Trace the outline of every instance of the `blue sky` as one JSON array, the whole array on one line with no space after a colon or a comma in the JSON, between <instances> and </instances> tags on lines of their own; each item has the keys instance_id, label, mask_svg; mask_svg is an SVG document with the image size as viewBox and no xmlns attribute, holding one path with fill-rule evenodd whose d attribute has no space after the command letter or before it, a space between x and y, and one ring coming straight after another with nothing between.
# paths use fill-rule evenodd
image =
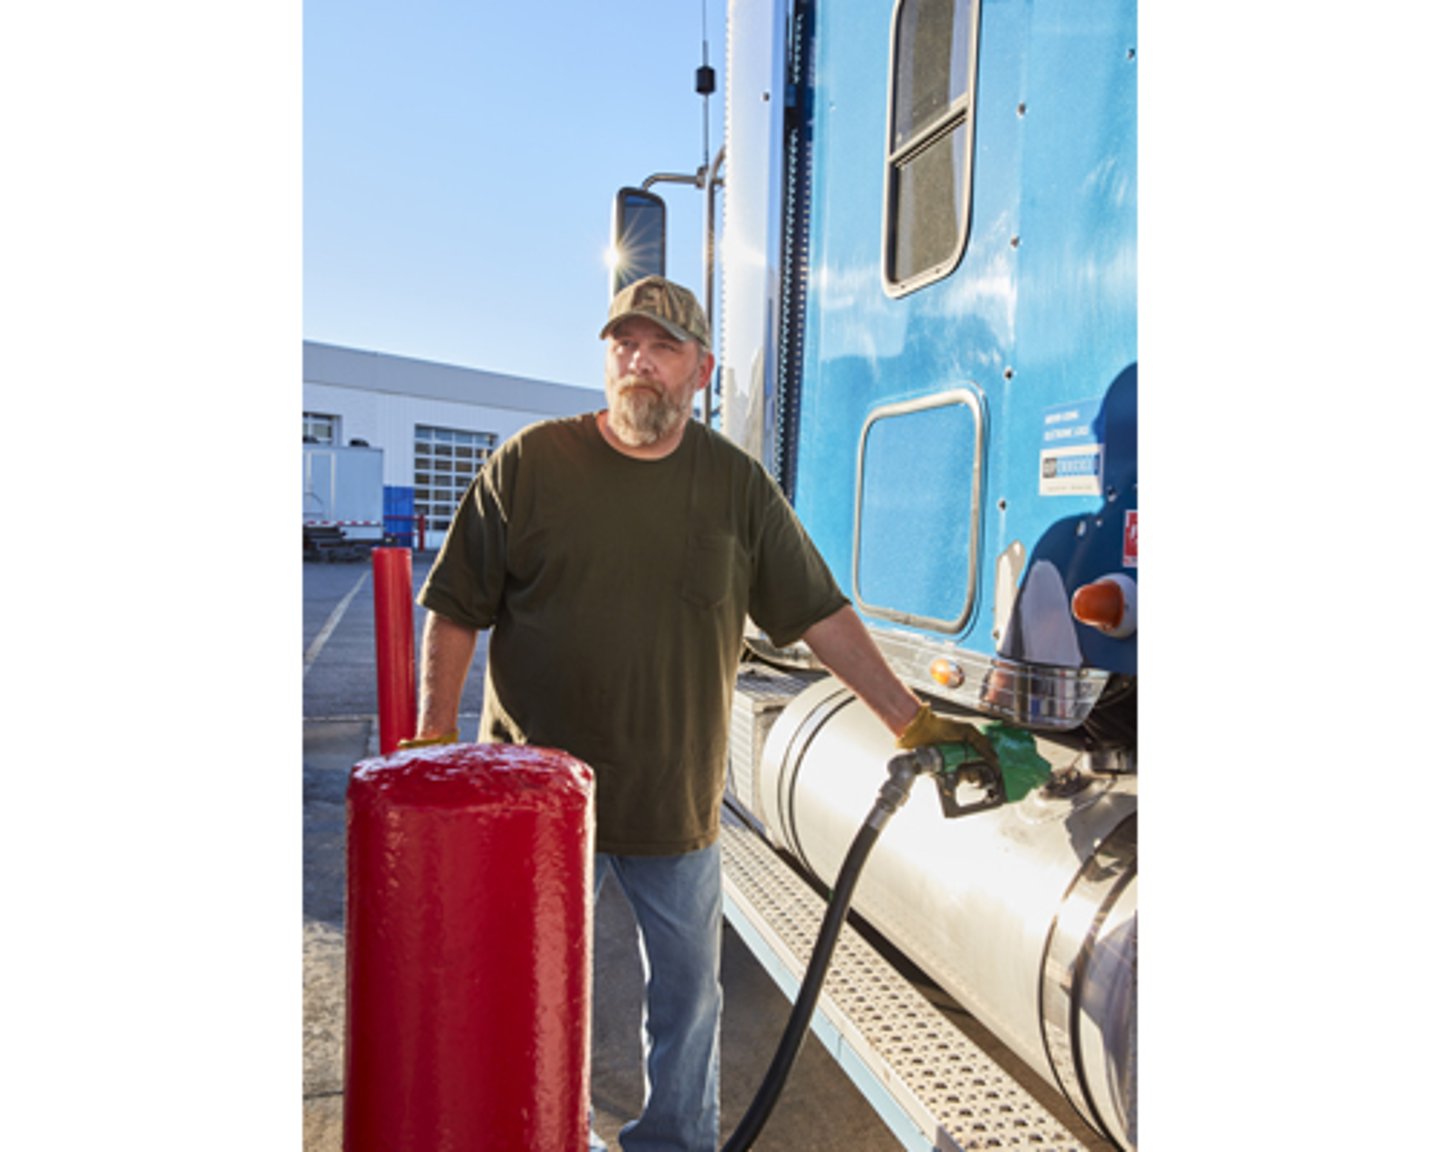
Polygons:
<instances>
[{"instance_id":1,"label":"blue sky","mask_svg":"<svg viewBox=\"0 0 1440 1152\"><path fill-rule=\"evenodd\" d=\"M657 172L693 173L704 161L706 102L693 90L707 24L710 62L723 81L724 0L673 0L569 0L544 4L451 0L406 4L376 0L306 0L304 14L304 337L310 339L573 384L599 386L603 361L597 335L608 299L608 271L604 263L614 191ZM680 183L657 186L669 205L669 273L699 290L703 192ZM708 99L710 152L717 150L723 128L723 87Z\"/></svg>"}]
</instances>

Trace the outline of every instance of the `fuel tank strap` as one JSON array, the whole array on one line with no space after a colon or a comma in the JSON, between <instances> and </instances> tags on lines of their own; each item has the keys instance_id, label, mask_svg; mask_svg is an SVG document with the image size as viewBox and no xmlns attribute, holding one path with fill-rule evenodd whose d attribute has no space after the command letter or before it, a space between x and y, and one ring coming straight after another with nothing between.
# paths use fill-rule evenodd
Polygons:
<instances>
[{"instance_id":1,"label":"fuel tank strap","mask_svg":"<svg viewBox=\"0 0 1440 1152\"><path fill-rule=\"evenodd\" d=\"M1104 1130L1121 1129L1112 1133L1122 1146L1134 1117L1110 1115L1090 1090L1091 1076L1101 1084L1118 1077L1122 1084L1121 1097L1133 1104L1135 1036L1133 1010L1120 1018L1128 1030L1107 1037L1106 1050L1119 1055L1119 1066L1087 1068L1077 1040L1085 1034L1084 1017L1095 1008L1086 1002L1090 987L1090 968L1106 961L1122 965L1127 980L1119 986L1132 997L1135 977L1135 925L1130 917L1115 931L1119 942L1102 940L1113 908L1127 895L1138 874L1138 815L1130 814L1101 842L1073 881L1053 921L1046 945L1040 992L1041 1025L1053 1072L1069 1097ZM1113 972L1109 979L1095 981L1098 988L1108 988L1115 983Z\"/></svg>"},{"instance_id":2,"label":"fuel tank strap","mask_svg":"<svg viewBox=\"0 0 1440 1152\"><path fill-rule=\"evenodd\" d=\"M1087 1131L1082 1139L933 1005L852 927L843 929L811 1028L906 1148L947 1152L986 1147L1035 1147L1078 1150L1104 1146ZM789 998L795 997L824 914L824 902L757 834L729 818L721 832L726 917Z\"/></svg>"}]
</instances>

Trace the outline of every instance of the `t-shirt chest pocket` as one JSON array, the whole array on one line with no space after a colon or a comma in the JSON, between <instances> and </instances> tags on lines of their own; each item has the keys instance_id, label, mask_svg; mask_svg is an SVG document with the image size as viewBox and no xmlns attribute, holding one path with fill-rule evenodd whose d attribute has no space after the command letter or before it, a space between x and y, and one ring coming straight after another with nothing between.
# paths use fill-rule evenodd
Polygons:
<instances>
[{"instance_id":1,"label":"t-shirt chest pocket","mask_svg":"<svg viewBox=\"0 0 1440 1152\"><path fill-rule=\"evenodd\" d=\"M687 534L682 576L682 595L687 602L702 608L713 609L728 599L743 593L743 551L732 533L696 528Z\"/></svg>"}]
</instances>

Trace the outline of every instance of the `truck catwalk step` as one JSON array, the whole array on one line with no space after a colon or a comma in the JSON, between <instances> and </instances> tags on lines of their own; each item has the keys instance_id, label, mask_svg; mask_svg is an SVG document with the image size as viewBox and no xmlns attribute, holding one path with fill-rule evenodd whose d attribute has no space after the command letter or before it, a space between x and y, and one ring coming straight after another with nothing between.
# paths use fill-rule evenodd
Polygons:
<instances>
[{"instance_id":1,"label":"truck catwalk step","mask_svg":"<svg viewBox=\"0 0 1440 1152\"><path fill-rule=\"evenodd\" d=\"M996 1148L1081 1149L1106 1145L1080 1139L1002 1067L949 1020L849 924L843 930L810 1028L868 1100L904 1147L925 1152ZM824 915L825 903L760 837L738 821L726 819L721 831L726 917L785 994L793 1001Z\"/></svg>"}]
</instances>

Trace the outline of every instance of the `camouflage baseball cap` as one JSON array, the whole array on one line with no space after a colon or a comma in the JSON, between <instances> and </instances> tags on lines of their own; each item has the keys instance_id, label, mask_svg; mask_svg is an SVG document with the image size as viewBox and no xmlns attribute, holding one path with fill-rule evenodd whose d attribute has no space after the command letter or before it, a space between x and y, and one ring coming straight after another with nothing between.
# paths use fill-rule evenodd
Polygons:
<instances>
[{"instance_id":1,"label":"camouflage baseball cap","mask_svg":"<svg viewBox=\"0 0 1440 1152\"><path fill-rule=\"evenodd\" d=\"M704 309L689 290L660 276L650 276L630 284L616 293L612 301L607 322L600 332L600 338L605 340L619 323L631 317L642 317L658 324L679 341L694 340L708 350L710 343L710 329Z\"/></svg>"}]
</instances>

